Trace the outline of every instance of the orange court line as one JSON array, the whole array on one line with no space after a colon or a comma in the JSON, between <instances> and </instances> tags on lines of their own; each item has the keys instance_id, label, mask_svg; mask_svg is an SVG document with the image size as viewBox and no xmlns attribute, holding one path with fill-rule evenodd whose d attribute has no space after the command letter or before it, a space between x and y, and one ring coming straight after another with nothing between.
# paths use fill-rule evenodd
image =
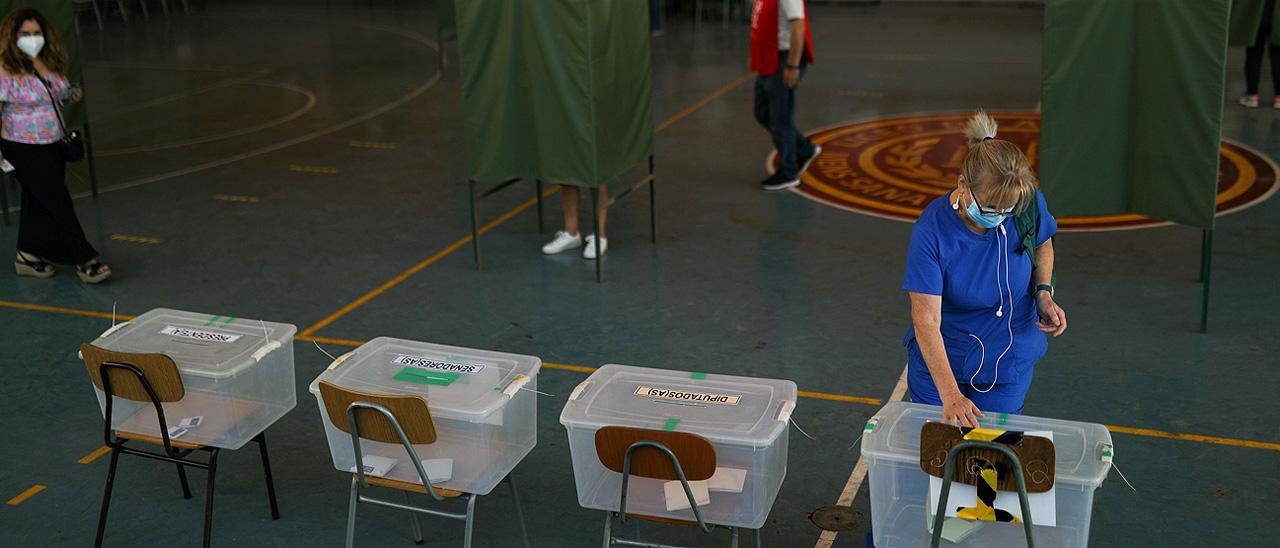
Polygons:
<instances>
[{"instance_id":1,"label":"orange court line","mask_svg":"<svg viewBox=\"0 0 1280 548\"><path fill-rule=\"evenodd\" d=\"M1110 432L1131 435L1258 449L1280 452L1280 443L1266 442L1193 434L1176 433L1159 430L1110 425L1105 425ZM69 308L0 301L0 306L18 309L60 313L74 315L110 318L110 314ZM879 406L885 402L881 399L808 391L797 391L798 396L811 399L818 399ZM298 335L294 339L355 347L363 345L363 341L302 335ZM590 374L597 368L585 366L544 362L546 368ZM90 457L96 458L100 456L96 452L80 460L83 464ZM135 316L121 314L116 316L121 319L131 319Z\"/></svg>"},{"instance_id":2,"label":"orange court line","mask_svg":"<svg viewBox=\"0 0 1280 548\"><path fill-rule=\"evenodd\" d=\"M1158 430L1109 425L1105 426L1114 433L1119 433L1135 435L1197 442L1268 450L1280 452L1280 443L1263 442L1193 434L1174 433Z\"/></svg>"},{"instance_id":3,"label":"orange court line","mask_svg":"<svg viewBox=\"0 0 1280 548\"><path fill-rule=\"evenodd\" d=\"M73 315L111 319L113 315L109 312L100 312L61 307L8 301L0 301L0 307L27 310L49 312L61 313ZM120 314L116 314L116 319L121 320L132 320L135 316Z\"/></svg>"},{"instance_id":4,"label":"orange court line","mask_svg":"<svg viewBox=\"0 0 1280 548\"><path fill-rule=\"evenodd\" d=\"M26 490L20 494L8 500L7 504L11 506L16 506L20 504L36 494L46 489L46 486L37 484Z\"/></svg>"},{"instance_id":5,"label":"orange court line","mask_svg":"<svg viewBox=\"0 0 1280 548\"><path fill-rule=\"evenodd\" d=\"M471 241L469 234L422 262L414 266L338 310L322 320L302 331L300 336L310 336L408 278L419 271L457 250ZM748 81L755 73L746 73L727 85L715 91L658 124L654 129L654 133L660 132L675 123L702 108L711 102ZM479 231L482 234L520 213L534 204L537 200L530 200L491 222ZM557 186L543 193L544 197L559 190Z\"/></svg>"},{"instance_id":6,"label":"orange court line","mask_svg":"<svg viewBox=\"0 0 1280 548\"><path fill-rule=\"evenodd\" d=\"M386 282L301 332L299 336L308 337L345 315L407 279L419 271L445 257L473 240L472 235L467 235L449 246ZM535 204L538 199L530 199L484 226L478 232L483 235L500 224L522 212ZM559 191L558 186L543 192L544 197Z\"/></svg>"},{"instance_id":7,"label":"orange court line","mask_svg":"<svg viewBox=\"0 0 1280 548\"><path fill-rule=\"evenodd\" d=\"M107 446L103 446L78 460L78 464L88 464L111 451L111 448Z\"/></svg>"}]
</instances>

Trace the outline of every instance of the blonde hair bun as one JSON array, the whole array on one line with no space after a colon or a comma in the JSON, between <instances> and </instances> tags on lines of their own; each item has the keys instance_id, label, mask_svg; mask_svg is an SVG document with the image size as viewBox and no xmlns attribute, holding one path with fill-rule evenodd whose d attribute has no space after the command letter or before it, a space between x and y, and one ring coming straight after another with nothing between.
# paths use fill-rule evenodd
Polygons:
<instances>
[{"instance_id":1,"label":"blonde hair bun","mask_svg":"<svg viewBox=\"0 0 1280 548\"><path fill-rule=\"evenodd\" d=\"M998 123L981 109L966 123L964 130L964 134L968 140L969 147L971 147L987 139L993 139L997 136Z\"/></svg>"}]
</instances>

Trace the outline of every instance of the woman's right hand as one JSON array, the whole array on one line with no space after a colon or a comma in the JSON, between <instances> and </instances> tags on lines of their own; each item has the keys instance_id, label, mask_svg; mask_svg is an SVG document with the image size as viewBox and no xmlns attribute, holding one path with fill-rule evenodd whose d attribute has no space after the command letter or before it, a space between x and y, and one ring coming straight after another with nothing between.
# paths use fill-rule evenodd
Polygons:
<instances>
[{"instance_id":1,"label":"woman's right hand","mask_svg":"<svg viewBox=\"0 0 1280 548\"><path fill-rule=\"evenodd\" d=\"M975 428L979 427L978 418L984 417L983 413L969 399L959 392L942 395L943 411L943 420L945 424Z\"/></svg>"}]
</instances>

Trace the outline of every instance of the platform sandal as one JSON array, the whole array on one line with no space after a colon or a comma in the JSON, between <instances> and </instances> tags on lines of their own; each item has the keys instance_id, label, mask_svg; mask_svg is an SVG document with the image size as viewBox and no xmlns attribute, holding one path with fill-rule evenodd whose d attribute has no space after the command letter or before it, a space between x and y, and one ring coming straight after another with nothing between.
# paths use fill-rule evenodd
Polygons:
<instances>
[{"instance_id":1,"label":"platform sandal","mask_svg":"<svg viewBox=\"0 0 1280 548\"><path fill-rule=\"evenodd\" d=\"M55 275L56 271L52 265L39 258L31 260L19 252L16 256L15 261L15 271L18 276L25 276L43 279L49 278Z\"/></svg>"},{"instance_id":2,"label":"platform sandal","mask_svg":"<svg viewBox=\"0 0 1280 548\"><path fill-rule=\"evenodd\" d=\"M111 276L111 271L109 267L95 259L85 264L76 267L77 276L85 283L90 284L96 284L105 280Z\"/></svg>"}]
</instances>

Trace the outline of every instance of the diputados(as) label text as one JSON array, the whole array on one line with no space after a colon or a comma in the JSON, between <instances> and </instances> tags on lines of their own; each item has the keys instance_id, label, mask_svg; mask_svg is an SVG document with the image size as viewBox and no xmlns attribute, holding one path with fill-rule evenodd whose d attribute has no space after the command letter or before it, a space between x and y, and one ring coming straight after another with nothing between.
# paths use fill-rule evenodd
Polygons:
<instances>
[{"instance_id":1,"label":"diputados(as) label text","mask_svg":"<svg viewBox=\"0 0 1280 548\"><path fill-rule=\"evenodd\" d=\"M727 405L737 405L741 399L741 395L718 394L697 392L674 389L656 388L641 386L635 392L635 396L696 403L705 403Z\"/></svg>"}]
</instances>

